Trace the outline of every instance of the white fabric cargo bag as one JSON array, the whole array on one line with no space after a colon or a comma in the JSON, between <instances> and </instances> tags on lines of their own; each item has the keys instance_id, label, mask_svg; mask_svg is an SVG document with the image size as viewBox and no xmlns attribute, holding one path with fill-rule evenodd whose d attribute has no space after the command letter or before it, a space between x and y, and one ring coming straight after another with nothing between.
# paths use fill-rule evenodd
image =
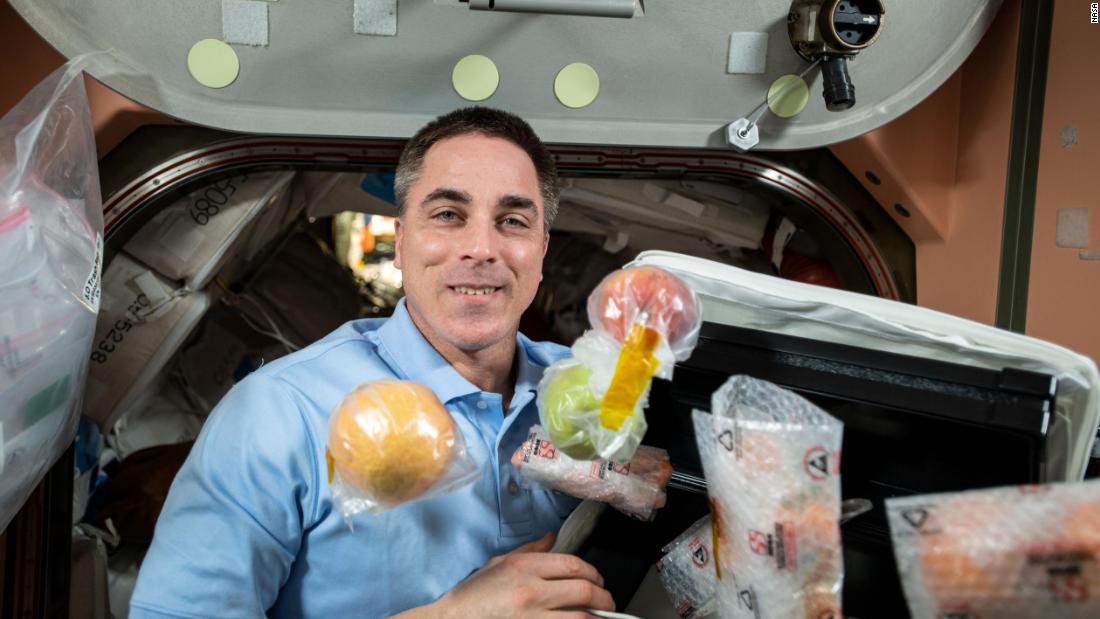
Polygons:
<instances>
[{"instance_id":1,"label":"white fabric cargo bag","mask_svg":"<svg viewBox=\"0 0 1100 619\"><path fill-rule=\"evenodd\" d=\"M150 447L176 444L194 440L198 435L208 412L190 403L170 376L163 376L137 398L132 406L120 413L108 440L120 458L124 460L131 454Z\"/></svg>"},{"instance_id":2,"label":"white fabric cargo bag","mask_svg":"<svg viewBox=\"0 0 1100 619\"><path fill-rule=\"evenodd\" d=\"M242 234L241 248L229 259L243 263L250 263L273 241L279 238L291 226L293 221L302 213L308 200L308 196L300 176L292 172L278 173L287 177L287 183L281 194L265 210L262 216L254 218Z\"/></svg>"},{"instance_id":3,"label":"white fabric cargo bag","mask_svg":"<svg viewBox=\"0 0 1100 619\"><path fill-rule=\"evenodd\" d=\"M161 210L126 244L124 250L168 279L181 281L189 290L197 290L206 286L226 262L242 254L244 259L249 259L281 230L290 216L293 172L265 172L230 177L204 185Z\"/></svg>"},{"instance_id":4,"label":"white fabric cargo bag","mask_svg":"<svg viewBox=\"0 0 1100 619\"><path fill-rule=\"evenodd\" d=\"M700 297L705 321L862 347L990 369L1014 368L1049 374L1059 379L1054 412L1044 465L1044 482L1082 479L1100 416L1100 374L1092 360L1055 344L985 325L925 308L862 294L785 280L690 256L660 251L642 252L630 266L645 264L667 269L687 281Z\"/></svg>"},{"instance_id":5,"label":"white fabric cargo bag","mask_svg":"<svg viewBox=\"0 0 1100 619\"><path fill-rule=\"evenodd\" d=\"M107 268L103 278L102 301L90 358L88 383L85 395L85 413L105 431L109 431L119 414L131 406L151 385L211 305L212 297L207 291L181 291L175 285L133 259L124 252L120 252Z\"/></svg>"},{"instance_id":6,"label":"white fabric cargo bag","mask_svg":"<svg viewBox=\"0 0 1100 619\"><path fill-rule=\"evenodd\" d=\"M570 206L561 210L562 221L555 220L555 229L589 232L600 231L608 236L603 248L614 254L630 244L637 246L657 246L684 252L698 251L701 243L728 249L754 249L759 248L772 210L766 203L746 198L743 193L731 188L725 190L729 196L706 195L698 190L702 185L715 186L707 183L695 183L696 191L685 185L636 181L624 182L614 179L566 179L561 190L561 202Z\"/></svg>"}]
</instances>

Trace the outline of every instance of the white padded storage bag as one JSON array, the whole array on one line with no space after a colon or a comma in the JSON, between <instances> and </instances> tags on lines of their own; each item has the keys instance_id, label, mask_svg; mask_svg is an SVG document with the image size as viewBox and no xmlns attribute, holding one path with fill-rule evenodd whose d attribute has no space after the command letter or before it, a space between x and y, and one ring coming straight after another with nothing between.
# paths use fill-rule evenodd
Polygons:
<instances>
[{"instance_id":1,"label":"white padded storage bag","mask_svg":"<svg viewBox=\"0 0 1100 619\"><path fill-rule=\"evenodd\" d=\"M724 200L709 195L704 202L687 196L696 194L671 182L662 183L611 179L567 179L562 185L560 202L571 205L560 212L570 218L555 228L576 227L578 219L585 222L584 231L602 227L604 232L614 236L622 236L624 245L631 238L644 239L656 234L649 242L669 243L678 240L686 248L697 247L702 239L719 247L755 249L759 247L772 210L766 203L743 194L733 193Z\"/></svg>"},{"instance_id":2,"label":"white padded storage bag","mask_svg":"<svg viewBox=\"0 0 1100 619\"><path fill-rule=\"evenodd\" d=\"M795 282L689 256L659 251L642 252L629 266L650 265L666 269L683 278L699 294L705 321L785 334L992 369L1014 368L1050 374L1058 379L1054 416L1064 423L1053 423L1051 434L1046 461L1046 482L1082 479L1100 415L1100 374L1094 361L1055 344L1028 337L925 308L852 292Z\"/></svg>"},{"instance_id":3,"label":"white padded storage bag","mask_svg":"<svg viewBox=\"0 0 1100 619\"><path fill-rule=\"evenodd\" d=\"M297 176L289 178L277 201L273 201L267 208L263 216L252 220L242 235L241 249L230 258L237 262L249 263L271 242L283 232L304 208L306 198L300 181ZM294 175L293 171L281 173Z\"/></svg>"},{"instance_id":4,"label":"white padded storage bag","mask_svg":"<svg viewBox=\"0 0 1100 619\"><path fill-rule=\"evenodd\" d=\"M85 413L108 432L119 414L131 405L152 383L208 309L212 301L211 294L204 290L195 291L177 290L176 286L129 256L121 251L106 269L103 278L102 301L92 348L85 400Z\"/></svg>"},{"instance_id":5,"label":"white padded storage bag","mask_svg":"<svg viewBox=\"0 0 1100 619\"><path fill-rule=\"evenodd\" d=\"M162 375L147 392L135 400L134 405L121 413L114 425L113 433L108 435L108 441L123 461L131 454L150 447L176 444L194 440L199 434L207 413L188 402L181 390L169 376Z\"/></svg>"},{"instance_id":6,"label":"white padded storage bag","mask_svg":"<svg viewBox=\"0 0 1100 619\"><path fill-rule=\"evenodd\" d=\"M228 178L205 185L158 212L125 246L125 251L169 279L181 281L191 291L205 287L226 261L235 256L243 245L248 258L255 253L254 247L261 246L281 230L287 218L294 171L256 173Z\"/></svg>"},{"instance_id":7,"label":"white padded storage bag","mask_svg":"<svg viewBox=\"0 0 1100 619\"><path fill-rule=\"evenodd\" d=\"M128 619L130 601L136 584L139 568L147 549L133 546L122 546L109 557L107 574L109 595L110 609L112 619Z\"/></svg>"}]
</instances>

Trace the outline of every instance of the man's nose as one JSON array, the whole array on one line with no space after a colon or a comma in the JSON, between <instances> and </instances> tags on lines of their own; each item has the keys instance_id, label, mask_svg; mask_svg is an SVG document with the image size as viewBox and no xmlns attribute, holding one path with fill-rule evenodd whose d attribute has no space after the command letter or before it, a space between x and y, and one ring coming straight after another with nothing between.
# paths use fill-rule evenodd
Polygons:
<instances>
[{"instance_id":1,"label":"man's nose","mask_svg":"<svg viewBox=\"0 0 1100 619\"><path fill-rule=\"evenodd\" d=\"M494 221L471 220L466 230L466 234L463 240L464 258L480 262L495 262L499 254L499 235Z\"/></svg>"}]
</instances>

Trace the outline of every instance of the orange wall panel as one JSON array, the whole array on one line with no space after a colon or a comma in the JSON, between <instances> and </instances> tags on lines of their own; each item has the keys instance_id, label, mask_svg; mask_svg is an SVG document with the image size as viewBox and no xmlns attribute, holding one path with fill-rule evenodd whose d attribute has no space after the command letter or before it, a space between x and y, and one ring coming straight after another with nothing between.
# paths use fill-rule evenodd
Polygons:
<instances>
[{"instance_id":1,"label":"orange wall panel","mask_svg":"<svg viewBox=\"0 0 1100 619\"><path fill-rule=\"evenodd\" d=\"M989 324L995 323L996 304L1004 214L1006 177L1008 161L1016 67L1016 54L1020 16L1019 0L1006 0L989 31L961 69L960 109L954 187L950 195L949 236L945 242L921 244L917 250L918 303L922 305Z\"/></svg>"},{"instance_id":2,"label":"orange wall panel","mask_svg":"<svg viewBox=\"0 0 1100 619\"><path fill-rule=\"evenodd\" d=\"M4 88L0 90L0 116L11 109L39 82L64 63L64 58L29 27L7 2L0 1L0 57L20 61L3 63L0 74ZM85 84L95 132L98 156L102 157L134 130L144 124L171 124L177 121L128 99L86 75Z\"/></svg>"},{"instance_id":3,"label":"orange wall panel","mask_svg":"<svg viewBox=\"0 0 1100 619\"><path fill-rule=\"evenodd\" d=\"M1020 0L1006 0L986 35L960 69L933 94L896 121L831 149L912 238L916 246L917 304L989 324L994 323L999 269L1020 10ZM865 176L869 169L882 181L876 185ZM899 204L911 214L907 218L894 208Z\"/></svg>"},{"instance_id":4,"label":"orange wall panel","mask_svg":"<svg viewBox=\"0 0 1100 619\"><path fill-rule=\"evenodd\" d=\"M830 147L833 152L864 185L914 242L942 241L948 237L951 207L950 194L954 187L962 70L958 71L927 98L904 115L878 129ZM893 205L900 205L904 211L899 210Z\"/></svg>"},{"instance_id":5,"label":"orange wall panel","mask_svg":"<svg viewBox=\"0 0 1100 619\"><path fill-rule=\"evenodd\" d=\"M1100 359L1100 260L1085 259L1091 256L1100 257L1100 146L1100 81L1100 24L1090 24L1089 2L1058 2L1055 7L1044 107L1042 136L1037 185L1035 222L1028 297L1026 330L1028 334L1064 345L1096 360ZM1087 247L1060 247L1056 246L1058 210L1071 208L1088 208Z\"/></svg>"}]
</instances>

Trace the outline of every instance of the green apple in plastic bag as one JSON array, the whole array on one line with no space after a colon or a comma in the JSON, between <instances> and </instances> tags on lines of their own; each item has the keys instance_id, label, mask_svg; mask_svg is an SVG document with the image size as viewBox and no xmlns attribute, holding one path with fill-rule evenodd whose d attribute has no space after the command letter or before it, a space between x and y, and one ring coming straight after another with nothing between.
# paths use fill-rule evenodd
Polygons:
<instances>
[{"instance_id":1,"label":"green apple in plastic bag","mask_svg":"<svg viewBox=\"0 0 1100 619\"><path fill-rule=\"evenodd\" d=\"M591 370L582 364L573 364L565 367L553 374L540 392L540 408L542 424L546 429L551 441L558 450L575 459L590 460L597 457L597 451L586 428L598 425L600 400L590 386Z\"/></svg>"}]
</instances>

